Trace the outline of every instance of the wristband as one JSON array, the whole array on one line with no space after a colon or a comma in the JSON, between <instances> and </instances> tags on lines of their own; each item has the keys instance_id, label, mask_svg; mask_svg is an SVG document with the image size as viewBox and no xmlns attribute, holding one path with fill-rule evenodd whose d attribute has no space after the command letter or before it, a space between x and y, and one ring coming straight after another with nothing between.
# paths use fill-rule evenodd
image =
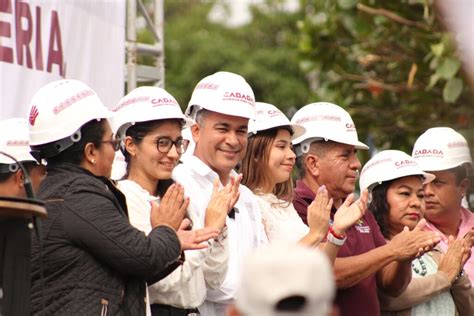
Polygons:
<instances>
[{"instance_id":1,"label":"wristband","mask_svg":"<svg viewBox=\"0 0 474 316\"><path fill-rule=\"evenodd\" d=\"M347 238L345 235L340 235L334 232L333 228L330 225L327 236L327 241L337 246L343 246Z\"/></svg>"}]
</instances>

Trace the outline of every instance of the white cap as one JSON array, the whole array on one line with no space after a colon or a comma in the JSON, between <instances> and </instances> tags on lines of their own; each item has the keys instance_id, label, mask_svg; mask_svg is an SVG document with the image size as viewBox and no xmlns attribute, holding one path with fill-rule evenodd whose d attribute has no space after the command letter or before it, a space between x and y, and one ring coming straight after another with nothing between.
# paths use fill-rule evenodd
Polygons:
<instances>
[{"instance_id":1,"label":"white cap","mask_svg":"<svg viewBox=\"0 0 474 316\"><path fill-rule=\"evenodd\" d=\"M86 123L94 119L100 119L109 118L113 115L103 104L95 92L88 86L81 81L68 79L51 82L45 85L36 92L31 101L29 110L30 146L36 146L54 142L65 138L74 134Z\"/></svg>"},{"instance_id":2,"label":"white cap","mask_svg":"<svg viewBox=\"0 0 474 316\"><path fill-rule=\"evenodd\" d=\"M360 190L368 189L370 191L376 186L382 182L396 179L408 176L421 175L424 179L423 184L430 182L435 179L434 175L424 172L411 156L399 150L386 150L378 153L369 160L364 166L360 175Z\"/></svg>"},{"instance_id":3,"label":"white cap","mask_svg":"<svg viewBox=\"0 0 474 316\"><path fill-rule=\"evenodd\" d=\"M260 131L271 129L278 127L282 127L286 126L291 128L293 132L292 139L299 137L304 134L305 130L303 126L296 124L291 123L284 113L275 106L271 104L260 102L256 102L256 118L249 121L248 130L248 134L256 134Z\"/></svg>"},{"instance_id":4,"label":"white cap","mask_svg":"<svg viewBox=\"0 0 474 316\"><path fill-rule=\"evenodd\" d=\"M274 315L328 315L332 308L335 291L335 286L332 269L328 259L324 254L316 249L304 247L300 245L277 242L254 250L244 262L241 282L236 301L236 308L245 315L269 316ZM299 311L278 311L277 304L283 300L294 296L304 297L304 304Z\"/></svg>"},{"instance_id":5,"label":"white cap","mask_svg":"<svg viewBox=\"0 0 474 316\"><path fill-rule=\"evenodd\" d=\"M412 156L424 171L438 171L451 169L466 164L472 165L472 159L467 141L462 135L451 128L447 127L437 127L429 129L419 136L414 145Z\"/></svg>"},{"instance_id":6,"label":"white cap","mask_svg":"<svg viewBox=\"0 0 474 316\"><path fill-rule=\"evenodd\" d=\"M326 141L330 140L336 142L355 146L358 149L367 149L370 147L359 141L355 125L349 113L340 106L326 102L317 102L306 105L296 112L291 120L292 123L302 125L307 130L302 136L294 140L292 144L301 144L301 153L307 152L311 143L315 141L322 140Z\"/></svg>"},{"instance_id":7,"label":"white cap","mask_svg":"<svg viewBox=\"0 0 474 316\"><path fill-rule=\"evenodd\" d=\"M191 126L195 122L185 117L178 103L173 96L161 88L149 86L143 86L135 89L121 99L113 110L116 114L112 121L112 129L120 138L124 137L127 129L131 126L138 122L143 122L155 120L176 119L182 120L185 126Z\"/></svg>"},{"instance_id":8,"label":"white cap","mask_svg":"<svg viewBox=\"0 0 474 316\"><path fill-rule=\"evenodd\" d=\"M36 161L34 157L30 154L29 139L29 132L27 120L22 118L12 118L0 121L0 151L12 156L19 161ZM11 165L15 163L11 158L5 156L0 153L0 164L6 164Z\"/></svg>"},{"instance_id":9,"label":"white cap","mask_svg":"<svg viewBox=\"0 0 474 316\"><path fill-rule=\"evenodd\" d=\"M196 86L193 92L187 108L185 114L194 119L199 109L204 109L223 114L251 119L255 118L255 99L253 91L249 85L242 76L228 72L218 72L202 79Z\"/></svg>"}]
</instances>

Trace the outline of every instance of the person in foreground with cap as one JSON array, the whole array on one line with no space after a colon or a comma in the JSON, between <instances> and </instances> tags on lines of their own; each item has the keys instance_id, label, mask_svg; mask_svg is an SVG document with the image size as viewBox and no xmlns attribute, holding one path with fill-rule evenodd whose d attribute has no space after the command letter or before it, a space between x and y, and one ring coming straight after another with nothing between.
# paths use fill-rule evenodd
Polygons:
<instances>
[{"instance_id":1,"label":"person in foreground with cap","mask_svg":"<svg viewBox=\"0 0 474 316\"><path fill-rule=\"evenodd\" d=\"M380 311L377 295L377 284L390 295L396 296L404 290L410 281L411 271L410 260L420 254L420 248L429 251L439 240L436 234L419 231L404 231L392 239L391 243L387 245L371 212L366 212L360 221L347 230L345 235L335 236L341 244L334 266L335 278L338 289L336 301L342 315L378 315ZM357 177L361 164L357 157L357 149L369 148L358 140L356 128L348 112L337 105L325 102L308 104L296 112L290 122L303 125L306 129L305 134L292 142L297 145L298 158L302 177L297 183L293 203L303 220L306 215L307 209L321 186L325 185L336 207L340 206L346 197L354 191ZM330 218L334 217L334 207ZM364 190L362 196L368 193Z\"/></svg>"},{"instance_id":2,"label":"person in foreground with cap","mask_svg":"<svg viewBox=\"0 0 474 316\"><path fill-rule=\"evenodd\" d=\"M36 193L41 182L45 176L45 167L37 163L30 153L28 134L28 122L22 118L11 118L0 121L0 200L5 200L9 203L9 198L31 198L28 186ZM28 307L18 297L30 296L30 279L29 274L24 272L29 271L30 263L30 230L24 218L10 218L6 220L0 217L0 315L5 314L28 312ZM20 162L24 168L27 174L20 167Z\"/></svg>"},{"instance_id":3,"label":"person in foreground with cap","mask_svg":"<svg viewBox=\"0 0 474 316\"><path fill-rule=\"evenodd\" d=\"M195 120L196 124L191 127L193 138L196 144L193 155L182 156L183 163L177 166L173 172L173 179L184 185L186 194L190 196L190 205L188 209L188 213L194 225L201 227L209 227L210 218L206 212L209 202L217 188L238 190L235 200L225 206L225 211L230 211L228 216L223 217L218 228L224 227L228 234L229 254L228 272L222 284L214 290L208 284L206 300L199 308L200 313L207 316L224 315L227 305L234 300L242 258L253 248L257 247L266 241L258 205L251 191L240 183L241 177L233 170L244 156L247 145L247 135L248 121L255 116L255 105L253 92L246 80L237 74L226 72L218 72L201 80L194 89L185 114ZM231 209L226 208L231 205Z\"/></svg>"},{"instance_id":4,"label":"person in foreground with cap","mask_svg":"<svg viewBox=\"0 0 474 316\"><path fill-rule=\"evenodd\" d=\"M361 203L352 201L353 194L345 201L336 213L334 223L328 233L329 218L332 202L328 198L326 189L322 186L316 198L308 207L308 226L305 225L292 205L293 186L291 176L296 157L291 145L291 139L301 136L305 131L304 127L296 124L292 124L282 112L272 104L257 102L256 107L257 112L256 119L249 122L249 144L242 163L241 171L243 175L242 183L248 186L257 197L264 224L265 231L270 242L285 240L296 242L309 246L316 247L328 236L328 241L325 245L324 250L329 257L333 263L339 247L338 243L333 243L332 232L341 235L361 218L365 211L366 201Z\"/></svg>"},{"instance_id":5,"label":"person in foreground with cap","mask_svg":"<svg viewBox=\"0 0 474 316\"><path fill-rule=\"evenodd\" d=\"M125 176L118 183L118 187L126 195L130 223L147 234L151 232L150 214L155 203L162 205L170 201L173 184L171 178L172 172L182 154L186 151L189 141L184 139L181 134L182 127L195 123L184 116L175 98L162 88L142 86L134 90L120 100L115 109L116 114L113 120L114 129L122 144L121 148L127 163ZM203 303L206 295L206 283L218 287L225 276L227 269L228 252L227 239L218 228L205 227L197 230L198 225L192 230L186 230L190 224L190 220L185 218L177 235L186 233L196 235L200 242L209 240L210 249L206 250L208 243L197 245L202 251L186 251L186 259L181 268L174 271L164 279L148 287L152 315L187 315L191 313L198 313L197 307ZM227 210L221 207L222 200L231 199L233 195L215 191L216 198L210 201L206 211L206 216L214 218L214 222L221 222L220 218L227 216ZM208 279L204 280L204 269L209 269L213 272L208 274ZM180 191L177 197L183 199L184 190L179 185ZM209 226L218 227L219 223L214 223L210 219Z\"/></svg>"},{"instance_id":6,"label":"person in foreground with cap","mask_svg":"<svg viewBox=\"0 0 474 316\"><path fill-rule=\"evenodd\" d=\"M228 310L228 316L250 315L267 316L290 315L322 316L337 315L333 307L333 303L335 292L335 286L330 262L324 254L317 250L300 245L282 242L276 242L270 245L254 250L245 260L240 284L236 301Z\"/></svg>"},{"instance_id":7,"label":"person in foreground with cap","mask_svg":"<svg viewBox=\"0 0 474 316\"><path fill-rule=\"evenodd\" d=\"M58 80L45 85L36 92L31 102L29 114L30 144L33 156L38 160L45 159L47 163L47 175L40 186L38 197L45 202L48 216L42 223L42 242L32 234L32 314L51 315L55 314L68 315L145 315L146 280L152 283L163 278L180 265L181 245L176 232L183 218L186 204L183 199L174 202L169 208L153 208L150 219L153 228L148 236L130 225L124 196L109 180L114 155L119 146L119 141L115 139L107 119L111 114L90 87L77 80Z\"/></svg>"},{"instance_id":8,"label":"person in foreground with cap","mask_svg":"<svg viewBox=\"0 0 474 316\"><path fill-rule=\"evenodd\" d=\"M465 238L473 247L474 229L474 214L466 208L462 207L461 202L469 187L469 177L472 167L472 159L466 139L459 133L448 127L436 127L426 130L416 141L413 148L412 156L424 171L435 175L436 179L424 186L426 209L425 217L428 221L427 228L440 234L442 238L440 245L445 252L448 247L449 235L457 239ZM463 268L474 285L474 257L471 256Z\"/></svg>"},{"instance_id":9,"label":"person in foreground with cap","mask_svg":"<svg viewBox=\"0 0 474 316\"><path fill-rule=\"evenodd\" d=\"M411 261L412 273L412 279L405 291L399 296L395 298L380 292L379 296L382 314L387 315L474 315L474 308L471 295L471 285L469 279L465 276L460 275L464 264L470 255L469 245L464 239L454 240L451 236L448 251L444 255L438 246ZM431 174L423 172L412 157L403 152L396 150L385 150L377 154L367 162L362 170L360 178L360 189L368 189L371 193L371 200L369 208L379 224L382 233L388 242L403 230L420 230L425 220L423 216L425 211L423 185L433 181L435 177Z\"/></svg>"}]
</instances>

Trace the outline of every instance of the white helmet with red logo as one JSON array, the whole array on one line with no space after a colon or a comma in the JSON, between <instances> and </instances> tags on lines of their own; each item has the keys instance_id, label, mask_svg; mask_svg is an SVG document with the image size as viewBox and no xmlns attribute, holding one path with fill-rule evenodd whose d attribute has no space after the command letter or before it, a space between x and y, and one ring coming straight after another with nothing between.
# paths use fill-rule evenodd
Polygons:
<instances>
[{"instance_id":1,"label":"white helmet with red logo","mask_svg":"<svg viewBox=\"0 0 474 316\"><path fill-rule=\"evenodd\" d=\"M38 90L33 97L29 107L30 146L34 147L47 144L54 144L55 150L47 150L40 155L44 158L53 156L68 148L75 142L79 141L81 136L80 132L80 128L89 121L109 118L113 115L103 104L95 92L89 86L78 80L65 79L52 82L47 84Z\"/></svg>"},{"instance_id":2,"label":"white helmet with red logo","mask_svg":"<svg viewBox=\"0 0 474 316\"><path fill-rule=\"evenodd\" d=\"M414 145L412 156L422 168L424 171L438 171L451 169L465 164L472 165L472 159L467 141L462 135L451 128L447 127L436 127L429 129L419 136Z\"/></svg>"},{"instance_id":3,"label":"white helmet with red logo","mask_svg":"<svg viewBox=\"0 0 474 316\"><path fill-rule=\"evenodd\" d=\"M228 72L218 72L202 79L196 86L193 92L187 108L185 114L191 118L195 119L197 113L200 109L204 109L223 114L251 119L255 118L255 97L252 89L242 76Z\"/></svg>"},{"instance_id":4,"label":"white helmet with red logo","mask_svg":"<svg viewBox=\"0 0 474 316\"><path fill-rule=\"evenodd\" d=\"M301 136L292 141L294 145L300 144L299 150L297 150L297 154L300 155L307 153L312 142L322 140L326 141L330 140L336 142L355 146L358 149L367 149L370 147L359 141L355 125L349 113L340 106L326 102L317 102L306 105L296 112L291 120L292 123L302 125L307 131Z\"/></svg>"},{"instance_id":5,"label":"white helmet with red logo","mask_svg":"<svg viewBox=\"0 0 474 316\"><path fill-rule=\"evenodd\" d=\"M36 161L34 157L30 153L28 130L28 123L26 119L20 118L11 118L1 121L0 122L0 152L3 152L13 157L19 161ZM15 172L18 168L17 164L10 158L0 153L0 173L11 172Z\"/></svg>"},{"instance_id":6,"label":"white helmet with red logo","mask_svg":"<svg viewBox=\"0 0 474 316\"><path fill-rule=\"evenodd\" d=\"M408 176L419 175L424 178L423 184L434 180L435 176L431 174L424 172L412 157L402 151L396 150L386 150L380 152L374 156L366 163L362 169L359 182L361 190L367 189L370 191L376 186L382 182L396 179Z\"/></svg>"},{"instance_id":7,"label":"white helmet with red logo","mask_svg":"<svg viewBox=\"0 0 474 316\"><path fill-rule=\"evenodd\" d=\"M284 127L286 126L291 128L293 132L292 139L299 137L304 134L305 128L299 124L295 124L291 123L284 113L275 106L271 104L262 102L256 102L256 115L255 119L249 121L248 130L249 136L256 134L261 131L272 129L278 127Z\"/></svg>"},{"instance_id":8,"label":"white helmet with red logo","mask_svg":"<svg viewBox=\"0 0 474 316\"><path fill-rule=\"evenodd\" d=\"M178 103L173 96L161 88L149 86L143 86L135 89L121 99L113 110L116 113L112 121L112 129L120 138L124 137L127 129L131 126L138 122L143 122L155 120L174 119L182 120L184 126L192 126L194 122L184 116Z\"/></svg>"}]
</instances>

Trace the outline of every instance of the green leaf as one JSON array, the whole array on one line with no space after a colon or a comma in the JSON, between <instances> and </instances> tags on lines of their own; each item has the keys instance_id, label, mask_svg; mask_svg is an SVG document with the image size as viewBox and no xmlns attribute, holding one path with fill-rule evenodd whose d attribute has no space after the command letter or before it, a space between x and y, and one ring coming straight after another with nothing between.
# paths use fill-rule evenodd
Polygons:
<instances>
[{"instance_id":1,"label":"green leaf","mask_svg":"<svg viewBox=\"0 0 474 316\"><path fill-rule=\"evenodd\" d=\"M338 3L339 7L345 10L351 9L355 7L358 1L356 0L338 0Z\"/></svg>"},{"instance_id":2,"label":"green leaf","mask_svg":"<svg viewBox=\"0 0 474 316\"><path fill-rule=\"evenodd\" d=\"M436 84L440 78L440 76L436 73L435 73L430 76L430 80L429 84L426 89L426 91L428 91L432 89Z\"/></svg>"},{"instance_id":3,"label":"green leaf","mask_svg":"<svg viewBox=\"0 0 474 316\"><path fill-rule=\"evenodd\" d=\"M431 50L435 56L441 56L443 54L444 50L445 47L443 42L440 43L431 45Z\"/></svg>"},{"instance_id":4,"label":"green leaf","mask_svg":"<svg viewBox=\"0 0 474 316\"><path fill-rule=\"evenodd\" d=\"M454 77L458 71L461 65L459 61L455 59L449 57L443 60L443 61L438 67L436 72L438 73L440 77L446 79L450 79Z\"/></svg>"},{"instance_id":5,"label":"green leaf","mask_svg":"<svg viewBox=\"0 0 474 316\"><path fill-rule=\"evenodd\" d=\"M462 79L458 78L450 78L446 83L443 90L443 98L445 102L453 103L457 100L461 93L463 89L463 83Z\"/></svg>"}]
</instances>

